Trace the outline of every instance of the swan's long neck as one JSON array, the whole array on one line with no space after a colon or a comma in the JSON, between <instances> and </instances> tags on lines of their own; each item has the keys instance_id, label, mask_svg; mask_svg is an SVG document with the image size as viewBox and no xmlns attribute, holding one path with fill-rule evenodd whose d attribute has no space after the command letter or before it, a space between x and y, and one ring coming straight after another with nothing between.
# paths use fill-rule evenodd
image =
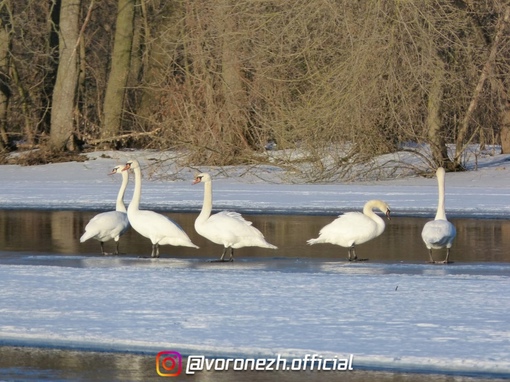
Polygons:
<instances>
[{"instance_id":1,"label":"swan's long neck","mask_svg":"<svg viewBox=\"0 0 510 382\"><path fill-rule=\"evenodd\" d=\"M437 176L438 186L438 205L435 220L447 220L445 210L445 179L444 172L438 172Z\"/></svg>"},{"instance_id":2,"label":"swan's long neck","mask_svg":"<svg viewBox=\"0 0 510 382\"><path fill-rule=\"evenodd\" d=\"M374 200L365 204L363 211L364 216L365 215L374 221L378 227L379 234L383 232L385 228L385 224L384 220L373 211L374 208L377 208L384 212L381 207L378 201Z\"/></svg>"},{"instance_id":3,"label":"swan's long neck","mask_svg":"<svg viewBox=\"0 0 510 382\"><path fill-rule=\"evenodd\" d=\"M204 182L204 196L202 209L199 215L196 220L199 221L204 221L208 219L210 217L212 209L212 181L208 181Z\"/></svg>"},{"instance_id":4,"label":"swan's long neck","mask_svg":"<svg viewBox=\"0 0 510 382\"><path fill-rule=\"evenodd\" d=\"M122 183L117 196L116 205L116 211L123 212L127 212L124 202L124 197L128 182L129 176L128 172L126 171L125 171L121 173L122 175Z\"/></svg>"},{"instance_id":5,"label":"swan's long neck","mask_svg":"<svg viewBox=\"0 0 510 382\"><path fill-rule=\"evenodd\" d=\"M141 171L138 167L134 169L135 177L135 186L134 190L133 197L129 205L128 210L139 210L139 206L141 197Z\"/></svg>"}]
</instances>

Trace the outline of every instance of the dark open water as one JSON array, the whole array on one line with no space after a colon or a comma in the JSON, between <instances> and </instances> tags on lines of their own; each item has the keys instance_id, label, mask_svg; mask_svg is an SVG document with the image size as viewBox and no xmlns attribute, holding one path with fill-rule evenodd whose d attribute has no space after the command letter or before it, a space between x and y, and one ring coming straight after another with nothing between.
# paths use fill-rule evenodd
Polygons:
<instances>
[{"instance_id":1,"label":"dark open water","mask_svg":"<svg viewBox=\"0 0 510 382\"><path fill-rule=\"evenodd\" d=\"M98 212L68 211L22 211L0 210L0 264L5 257L16 258L23 254L97 255L100 249L99 242L92 240L80 244L79 239L87 222ZM327 244L308 246L306 240L317 237L321 228L333 220L336 216L264 215L244 216L263 232L267 240L280 248L276 250L253 248L236 249L236 258L295 258L343 260L347 257L347 249ZM465 262L510 262L510 220L474 219L450 219L456 225L457 235L452 249L451 260ZM422 226L430 219L403 217L396 217L387 222L386 231L379 237L356 248L359 257L368 257L371 261L410 262L423 262L428 260L428 254L421 238ZM222 251L222 247L212 243L195 233L193 224L197 214L165 214L181 225L193 241L200 249L166 246L161 247L161 257L176 257L209 259L219 257ZM151 254L151 242L131 229L121 238L120 251L128 256L142 256ZM113 241L104 245L106 250L113 251L114 246ZM443 250L434 255L441 260L445 254Z\"/></svg>"}]
</instances>

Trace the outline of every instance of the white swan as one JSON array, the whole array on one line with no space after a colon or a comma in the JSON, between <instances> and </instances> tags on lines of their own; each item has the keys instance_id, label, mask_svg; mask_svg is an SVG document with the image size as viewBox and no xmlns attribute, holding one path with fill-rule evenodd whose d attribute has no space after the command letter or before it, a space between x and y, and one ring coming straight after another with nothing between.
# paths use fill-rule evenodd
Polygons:
<instances>
[{"instance_id":1,"label":"white swan","mask_svg":"<svg viewBox=\"0 0 510 382\"><path fill-rule=\"evenodd\" d=\"M340 216L332 222L322 228L318 238L306 241L310 245L322 243L329 243L349 248L348 253L348 261L354 261L359 260L354 249L355 245L364 243L381 235L385 228L384 220L373 212L374 207L378 209L386 215L389 220L390 216L390 208L386 203L380 200L369 200L364 206L363 213L357 212L348 212Z\"/></svg>"},{"instance_id":2,"label":"white swan","mask_svg":"<svg viewBox=\"0 0 510 382\"><path fill-rule=\"evenodd\" d=\"M129 223L123 199L128 182L128 174L121 171L124 166L116 166L109 175L120 173L122 174L122 183L117 196L116 205L116 211L103 212L93 217L86 226L84 234L81 236L80 241L82 243L91 238L100 241L102 255L106 255L109 254L104 251L104 242L113 239L116 241L116 246L115 255L119 254L119 237L126 232L129 227Z\"/></svg>"},{"instance_id":3,"label":"white swan","mask_svg":"<svg viewBox=\"0 0 510 382\"><path fill-rule=\"evenodd\" d=\"M424 226L422 232L422 238L429 251L430 262L447 264L449 261L450 249L456 234L456 230L453 224L447 220L445 209L445 169L441 167L436 170L436 175L438 183L438 205L435 220L427 222ZM440 249L446 247L446 257L444 261L436 262L433 260L432 253L432 249Z\"/></svg>"},{"instance_id":4,"label":"white swan","mask_svg":"<svg viewBox=\"0 0 510 382\"><path fill-rule=\"evenodd\" d=\"M197 233L209 240L213 242L224 246L224 250L219 261L233 261L233 257L234 249L251 246L255 246L265 248L277 249L277 247L267 242L262 234L259 230L252 226L252 222L246 221L239 213L227 211L222 211L211 216L212 206L212 181L210 175L206 173L197 174L193 184L204 183L204 196L202 209L194 224ZM225 255L230 247L230 256L228 260L224 260Z\"/></svg>"},{"instance_id":5,"label":"white swan","mask_svg":"<svg viewBox=\"0 0 510 382\"><path fill-rule=\"evenodd\" d=\"M128 207L127 214L131 226L140 234L145 237L150 239L152 243L152 248L151 257L159 258L159 245L168 245L200 248L192 243L189 237L179 225L163 215L147 210L140 210L139 207L141 196L141 169L138 161L134 160L130 160L126 164L122 171L126 171L130 169L134 170L135 176L135 188L133 197Z\"/></svg>"}]
</instances>

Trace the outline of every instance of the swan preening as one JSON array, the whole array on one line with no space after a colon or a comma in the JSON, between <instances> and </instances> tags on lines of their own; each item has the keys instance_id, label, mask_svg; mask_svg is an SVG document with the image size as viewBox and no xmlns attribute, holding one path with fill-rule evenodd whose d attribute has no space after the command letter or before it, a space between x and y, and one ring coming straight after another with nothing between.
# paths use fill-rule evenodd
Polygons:
<instances>
[{"instance_id":1,"label":"swan preening","mask_svg":"<svg viewBox=\"0 0 510 382\"><path fill-rule=\"evenodd\" d=\"M438 205L435 219L426 223L423 228L422 233L422 238L429 252L430 263L440 263L445 264L449 263L450 248L456 235L456 230L453 224L447 220L445 209L445 169L441 167L437 169L436 174L438 185ZM432 255L432 249L441 249L446 247L446 256L444 261L434 261Z\"/></svg>"},{"instance_id":2,"label":"swan preening","mask_svg":"<svg viewBox=\"0 0 510 382\"><path fill-rule=\"evenodd\" d=\"M122 183L117 196L116 205L116 210L101 213L93 217L86 226L84 234L80 237L80 242L84 242L89 239L92 238L100 241L101 249L101 253L105 255L109 254L104 251L104 242L114 239L116 243L116 248L114 254L119 255L119 239L122 234L124 234L129 227L129 223L123 199L128 182L128 174L121 171L124 166L115 166L110 174L110 175L120 173L122 174Z\"/></svg>"},{"instance_id":3,"label":"swan preening","mask_svg":"<svg viewBox=\"0 0 510 382\"><path fill-rule=\"evenodd\" d=\"M390 208L386 203L380 200L369 200L364 206L363 213L357 212L348 212L340 216L335 220L322 228L318 238L306 241L310 245L322 243L328 243L348 248L348 261L354 261L359 260L355 252L355 245L364 243L377 237L382 234L385 228L385 224L383 219L374 213L373 209L377 208L386 215L389 220L390 216Z\"/></svg>"},{"instance_id":4,"label":"swan preening","mask_svg":"<svg viewBox=\"0 0 510 382\"><path fill-rule=\"evenodd\" d=\"M193 184L204 183L204 196L202 209L194 224L196 232L212 242L225 246L223 252L219 261L233 261L233 257L234 249L251 246L255 246L265 248L277 249L277 247L267 242L261 232L253 226L251 222L245 220L239 213L227 211L222 211L211 216L212 206L212 180L209 174L205 173L197 174ZM225 260L225 256L229 248L230 250L229 260Z\"/></svg>"},{"instance_id":5,"label":"swan preening","mask_svg":"<svg viewBox=\"0 0 510 382\"><path fill-rule=\"evenodd\" d=\"M143 236L150 239L152 243L152 248L151 257L159 257L159 245L168 245L198 248L190 239L181 227L170 219L165 216L149 210L140 210L139 207L141 196L141 169L138 161L134 160L130 160L126 164L122 171L133 170L135 174L135 188L133 196L127 210L127 215L130 223L134 230Z\"/></svg>"}]
</instances>

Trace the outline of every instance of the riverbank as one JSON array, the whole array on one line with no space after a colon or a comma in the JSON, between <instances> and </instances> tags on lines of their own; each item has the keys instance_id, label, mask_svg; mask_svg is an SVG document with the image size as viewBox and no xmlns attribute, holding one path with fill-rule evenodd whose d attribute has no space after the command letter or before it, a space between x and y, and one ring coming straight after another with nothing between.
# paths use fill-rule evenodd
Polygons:
<instances>
[{"instance_id":1,"label":"riverbank","mask_svg":"<svg viewBox=\"0 0 510 382\"><path fill-rule=\"evenodd\" d=\"M121 178L107 175L113 167L135 157L141 161L144 178L141 204L143 208L177 212L198 211L202 206L203 189L200 184L191 186L196 171L208 171L213 175L214 209L228 209L250 213L301 214L336 214L347 211L361 210L366 201L372 199L383 199L390 205L394 216L434 216L437 205L437 183L435 178L412 177L359 183L311 184L293 184L292 176L275 167L265 166L256 167L210 168L193 169L180 167L174 161L164 167L154 165L154 159L164 157L165 153L116 151L89 154L90 160L85 162L75 162L26 167L11 165L0 166L0 178L2 182L0 197L0 209L106 210L113 209ZM507 164L510 158L507 154L480 159L476 170L458 173L448 173L446 179L446 207L448 216L510 218L510 168ZM133 184L129 184L125 202L131 199Z\"/></svg>"}]
</instances>

